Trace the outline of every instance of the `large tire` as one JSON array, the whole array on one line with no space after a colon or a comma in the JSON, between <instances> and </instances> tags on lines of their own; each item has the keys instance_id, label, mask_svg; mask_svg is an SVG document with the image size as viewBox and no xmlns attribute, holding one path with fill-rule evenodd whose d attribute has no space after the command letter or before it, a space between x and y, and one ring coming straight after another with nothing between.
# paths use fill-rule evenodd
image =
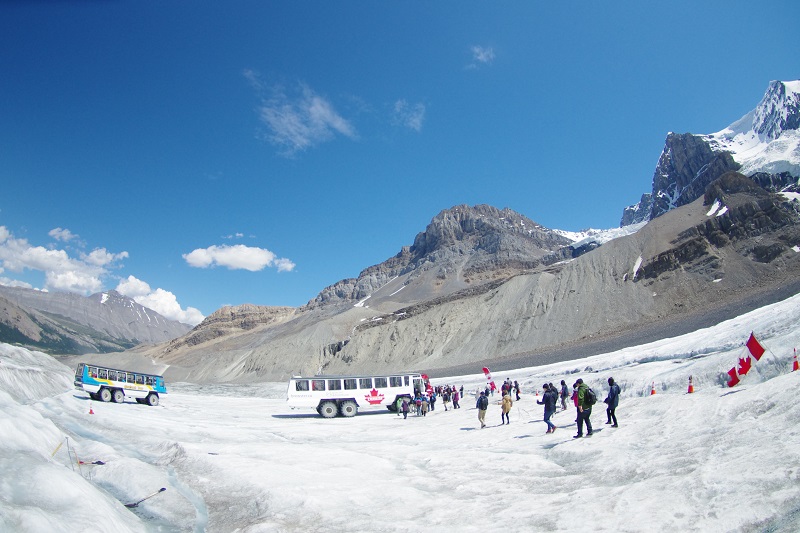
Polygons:
<instances>
[{"instance_id":1,"label":"large tire","mask_svg":"<svg viewBox=\"0 0 800 533\"><path fill-rule=\"evenodd\" d=\"M352 417L356 415L358 411L358 405L353 401L349 400L341 403L339 407L340 414L345 417Z\"/></svg>"},{"instance_id":2,"label":"large tire","mask_svg":"<svg viewBox=\"0 0 800 533\"><path fill-rule=\"evenodd\" d=\"M125 398L125 395L123 390L119 389L114 389L112 393L112 398L113 402L118 403L123 403Z\"/></svg>"},{"instance_id":3,"label":"large tire","mask_svg":"<svg viewBox=\"0 0 800 533\"><path fill-rule=\"evenodd\" d=\"M146 398L146 400L147 404L151 406L155 406L159 405L159 398L158 394L154 393L150 393Z\"/></svg>"},{"instance_id":4,"label":"large tire","mask_svg":"<svg viewBox=\"0 0 800 533\"><path fill-rule=\"evenodd\" d=\"M333 418L337 416L338 412L338 408L335 402L331 401L326 401L321 404L319 408L319 412L322 417L327 418Z\"/></svg>"},{"instance_id":5,"label":"large tire","mask_svg":"<svg viewBox=\"0 0 800 533\"><path fill-rule=\"evenodd\" d=\"M112 398L112 395L110 390L106 388L102 388L98 393L101 401L106 402L110 402Z\"/></svg>"},{"instance_id":6,"label":"large tire","mask_svg":"<svg viewBox=\"0 0 800 533\"><path fill-rule=\"evenodd\" d=\"M100 401L100 397L98 393L91 393L90 391L89 395L91 399L96 401Z\"/></svg>"}]
</instances>

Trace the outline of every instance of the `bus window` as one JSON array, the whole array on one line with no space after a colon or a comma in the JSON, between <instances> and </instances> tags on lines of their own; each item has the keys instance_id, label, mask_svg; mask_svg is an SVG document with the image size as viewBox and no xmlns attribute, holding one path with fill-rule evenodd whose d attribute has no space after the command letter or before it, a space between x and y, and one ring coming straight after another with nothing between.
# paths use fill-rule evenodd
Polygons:
<instances>
[{"instance_id":1,"label":"bus window","mask_svg":"<svg viewBox=\"0 0 800 533\"><path fill-rule=\"evenodd\" d=\"M89 367L88 372L91 378L97 378L97 368L95 367Z\"/></svg>"},{"instance_id":2,"label":"bus window","mask_svg":"<svg viewBox=\"0 0 800 533\"><path fill-rule=\"evenodd\" d=\"M406 386L409 385L409 378L410 380L409 376L404 376L404 383Z\"/></svg>"},{"instance_id":3,"label":"bus window","mask_svg":"<svg viewBox=\"0 0 800 533\"><path fill-rule=\"evenodd\" d=\"M383 377L377 377L373 379L375 383L375 388L386 388L387 386L387 378Z\"/></svg>"},{"instance_id":4,"label":"bus window","mask_svg":"<svg viewBox=\"0 0 800 533\"><path fill-rule=\"evenodd\" d=\"M83 375L84 363L80 363L77 367L75 375L76 379L78 378L82 378Z\"/></svg>"},{"instance_id":5,"label":"bus window","mask_svg":"<svg viewBox=\"0 0 800 533\"><path fill-rule=\"evenodd\" d=\"M357 380L354 378L348 378L343 380L344 382L344 388L345 390L349 390L356 389L357 387Z\"/></svg>"},{"instance_id":6,"label":"bus window","mask_svg":"<svg viewBox=\"0 0 800 533\"><path fill-rule=\"evenodd\" d=\"M139 384L143 385L144 383L144 376L140 375L136 375L136 383Z\"/></svg>"},{"instance_id":7,"label":"bus window","mask_svg":"<svg viewBox=\"0 0 800 533\"><path fill-rule=\"evenodd\" d=\"M342 380L340 379L329 379L328 382L328 390L342 390Z\"/></svg>"},{"instance_id":8,"label":"bus window","mask_svg":"<svg viewBox=\"0 0 800 533\"><path fill-rule=\"evenodd\" d=\"M108 379L108 373L107 369L99 369L98 372L98 378L101 379Z\"/></svg>"},{"instance_id":9,"label":"bus window","mask_svg":"<svg viewBox=\"0 0 800 533\"><path fill-rule=\"evenodd\" d=\"M126 382L126 376L124 372L118 372L118 381L124 383Z\"/></svg>"},{"instance_id":10,"label":"bus window","mask_svg":"<svg viewBox=\"0 0 800 533\"><path fill-rule=\"evenodd\" d=\"M325 380L312 380L312 390L315 391L324 391L325 389Z\"/></svg>"},{"instance_id":11,"label":"bus window","mask_svg":"<svg viewBox=\"0 0 800 533\"><path fill-rule=\"evenodd\" d=\"M149 386L154 386L156 381L154 377L150 376L147 376L146 379L146 384Z\"/></svg>"},{"instance_id":12,"label":"bus window","mask_svg":"<svg viewBox=\"0 0 800 533\"><path fill-rule=\"evenodd\" d=\"M372 378L359 378L359 388L364 389L372 389Z\"/></svg>"},{"instance_id":13,"label":"bus window","mask_svg":"<svg viewBox=\"0 0 800 533\"><path fill-rule=\"evenodd\" d=\"M393 376L389 378L391 387L402 387L402 378L400 377Z\"/></svg>"},{"instance_id":14,"label":"bus window","mask_svg":"<svg viewBox=\"0 0 800 533\"><path fill-rule=\"evenodd\" d=\"M131 373L127 373L127 383L135 383L135 375Z\"/></svg>"},{"instance_id":15,"label":"bus window","mask_svg":"<svg viewBox=\"0 0 800 533\"><path fill-rule=\"evenodd\" d=\"M299 380L297 381L296 382L296 391L308 391L309 389L309 384L308 380Z\"/></svg>"}]
</instances>

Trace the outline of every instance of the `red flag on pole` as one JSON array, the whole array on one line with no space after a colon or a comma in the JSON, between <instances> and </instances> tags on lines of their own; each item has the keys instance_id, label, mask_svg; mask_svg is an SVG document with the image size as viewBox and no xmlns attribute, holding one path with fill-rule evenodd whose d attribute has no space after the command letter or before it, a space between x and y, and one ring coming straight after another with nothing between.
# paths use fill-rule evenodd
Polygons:
<instances>
[{"instance_id":1,"label":"red flag on pole","mask_svg":"<svg viewBox=\"0 0 800 533\"><path fill-rule=\"evenodd\" d=\"M492 379L490 371L487 367L483 367L483 371L487 379L487 382L490 387L491 390L493 391L497 389L495 384L493 380Z\"/></svg>"},{"instance_id":2,"label":"red flag on pole","mask_svg":"<svg viewBox=\"0 0 800 533\"><path fill-rule=\"evenodd\" d=\"M752 332L746 344L747 348L756 360L759 361L765 350L757 340Z\"/></svg>"},{"instance_id":3,"label":"red flag on pole","mask_svg":"<svg viewBox=\"0 0 800 533\"><path fill-rule=\"evenodd\" d=\"M727 382L728 387L732 387L739 383L739 379L736 371L736 367L735 367L728 371L728 374L731 378L731 380Z\"/></svg>"}]
</instances>

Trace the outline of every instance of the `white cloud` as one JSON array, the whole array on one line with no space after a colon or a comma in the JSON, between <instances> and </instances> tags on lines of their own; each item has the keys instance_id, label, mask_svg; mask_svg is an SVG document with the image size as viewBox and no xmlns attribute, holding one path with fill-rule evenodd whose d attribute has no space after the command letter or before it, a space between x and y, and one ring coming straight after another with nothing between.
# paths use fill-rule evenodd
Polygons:
<instances>
[{"instance_id":1,"label":"white cloud","mask_svg":"<svg viewBox=\"0 0 800 533\"><path fill-rule=\"evenodd\" d=\"M495 60L495 53L493 47L484 47L475 45L470 48L473 61L467 67L474 69L479 67L482 65L489 65Z\"/></svg>"},{"instance_id":2,"label":"white cloud","mask_svg":"<svg viewBox=\"0 0 800 533\"><path fill-rule=\"evenodd\" d=\"M0 277L0 285L10 287L18 287L32 289L33 287L32 285L26 282L20 281L5 277ZM2 269L0 269L0 272L2 272Z\"/></svg>"},{"instance_id":3,"label":"white cloud","mask_svg":"<svg viewBox=\"0 0 800 533\"><path fill-rule=\"evenodd\" d=\"M139 304L156 312L168 319L192 325L197 325L205 318L197 308L189 307L183 310L172 292L159 288L153 291L148 283L129 275L127 279L121 280L116 289L119 293L131 298Z\"/></svg>"},{"instance_id":4,"label":"white cloud","mask_svg":"<svg viewBox=\"0 0 800 533\"><path fill-rule=\"evenodd\" d=\"M104 248L99 248L94 250L87 255L83 253L81 258L87 263L99 266L104 266L128 257L128 252L123 252L116 254L110 253Z\"/></svg>"},{"instance_id":5,"label":"white cloud","mask_svg":"<svg viewBox=\"0 0 800 533\"><path fill-rule=\"evenodd\" d=\"M286 258L277 258L274 253L266 249L241 245L230 246L226 245L218 246L214 245L204 249L196 249L189 253L182 256L190 266L201 268L208 268L216 265L226 267L231 270L240 269L252 271L260 271L267 267L277 266L278 271L292 271L296 265Z\"/></svg>"},{"instance_id":6,"label":"white cloud","mask_svg":"<svg viewBox=\"0 0 800 533\"><path fill-rule=\"evenodd\" d=\"M393 110L393 123L407 127L418 132L421 131L425 116L426 108L423 103L410 104L404 99L400 99L395 102Z\"/></svg>"},{"instance_id":7,"label":"white cloud","mask_svg":"<svg viewBox=\"0 0 800 533\"><path fill-rule=\"evenodd\" d=\"M281 154L288 157L332 139L338 134L353 139L358 138L355 128L335 110L334 106L325 98L317 94L305 84L300 84L296 94L288 95L279 85L271 88L272 96L264 98L258 109L260 121L269 129L268 140L281 149ZM257 73L251 70L244 70L244 76L258 93L264 93L266 86Z\"/></svg>"},{"instance_id":8,"label":"white cloud","mask_svg":"<svg viewBox=\"0 0 800 533\"><path fill-rule=\"evenodd\" d=\"M51 230L48 235L56 240L67 242L74 239L78 238L78 235L74 234L68 229L63 229L58 227Z\"/></svg>"},{"instance_id":9,"label":"white cloud","mask_svg":"<svg viewBox=\"0 0 800 533\"><path fill-rule=\"evenodd\" d=\"M79 258L72 258L65 250L50 249L39 246L33 246L25 239L16 239L3 225L0 229L0 266L6 271L21 272L27 269L44 272L45 278L45 290L61 290L85 295L102 290L103 286L101 279L109 273L108 269L114 266L114 263L128 256L127 252L112 254L101 248ZM66 230L60 230L55 233L61 240L68 234L74 236ZM55 235L51 230L50 235Z\"/></svg>"}]
</instances>

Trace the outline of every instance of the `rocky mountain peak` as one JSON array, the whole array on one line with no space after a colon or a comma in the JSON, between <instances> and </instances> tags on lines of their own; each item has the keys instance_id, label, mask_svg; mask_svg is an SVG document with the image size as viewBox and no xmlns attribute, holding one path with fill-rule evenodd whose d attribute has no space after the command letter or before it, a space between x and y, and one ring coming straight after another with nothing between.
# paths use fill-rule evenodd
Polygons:
<instances>
[{"instance_id":1,"label":"rocky mountain peak","mask_svg":"<svg viewBox=\"0 0 800 533\"><path fill-rule=\"evenodd\" d=\"M639 204L624 209L621 225L651 220L675 208L689 203L703 195L706 187L717 178L730 171L738 171L774 192L797 186L800 167L800 81L772 81L757 107L723 130L713 134L669 134L654 173L650 198L643 197Z\"/></svg>"},{"instance_id":2,"label":"rocky mountain peak","mask_svg":"<svg viewBox=\"0 0 800 533\"><path fill-rule=\"evenodd\" d=\"M764 138L771 140L777 139L785 130L797 130L800 126L800 81L790 82L772 81L762 100L753 112L751 129Z\"/></svg>"},{"instance_id":3,"label":"rocky mountain peak","mask_svg":"<svg viewBox=\"0 0 800 533\"><path fill-rule=\"evenodd\" d=\"M514 274L539 265L563 259L565 253L571 254L570 240L554 231L544 227L508 208L500 209L487 205L459 205L442 211L433 218L424 231L416 235L413 245L403 247L396 256L362 271L357 278L346 279L326 288L307 305L312 307L338 303L357 302L369 297L392 280L402 278L403 288L414 282L428 287L428 292L446 293ZM411 303L416 292L406 290L404 303Z\"/></svg>"},{"instance_id":4,"label":"rocky mountain peak","mask_svg":"<svg viewBox=\"0 0 800 533\"><path fill-rule=\"evenodd\" d=\"M509 208L500 209L484 204L474 206L460 205L442 211L431 220L425 231L418 234L410 251L417 259L449 248L465 244L477 250L482 249L493 254L502 247L503 235L508 236L512 235L535 242L542 248L556 248L570 243L566 239Z\"/></svg>"}]
</instances>

